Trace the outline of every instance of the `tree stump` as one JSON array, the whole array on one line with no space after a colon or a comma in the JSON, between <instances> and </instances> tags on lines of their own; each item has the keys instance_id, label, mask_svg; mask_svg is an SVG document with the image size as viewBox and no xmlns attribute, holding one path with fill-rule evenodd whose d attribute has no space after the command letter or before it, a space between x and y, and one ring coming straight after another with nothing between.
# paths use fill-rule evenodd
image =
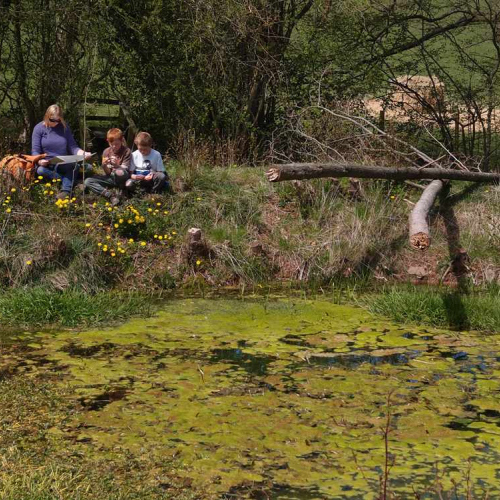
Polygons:
<instances>
[{"instance_id":1,"label":"tree stump","mask_svg":"<svg viewBox=\"0 0 500 500\"><path fill-rule=\"evenodd\" d=\"M205 240L204 241L202 230L198 228L190 228L187 233L187 235L184 250L185 259L187 263L192 265L196 264L196 260L204 259L208 258L210 254L210 250Z\"/></svg>"}]
</instances>

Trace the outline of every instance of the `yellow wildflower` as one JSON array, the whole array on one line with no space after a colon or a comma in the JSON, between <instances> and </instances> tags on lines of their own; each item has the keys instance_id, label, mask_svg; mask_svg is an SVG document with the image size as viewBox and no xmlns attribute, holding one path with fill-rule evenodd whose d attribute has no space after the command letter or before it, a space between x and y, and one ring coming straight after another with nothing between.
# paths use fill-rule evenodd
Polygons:
<instances>
[{"instance_id":1,"label":"yellow wildflower","mask_svg":"<svg viewBox=\"0 0 500 500\"><path fill-rule=\"evenodd\" d=\"M201 265L202 261L201 260L197 260L196 263L197 266Z\"/></svg>"},{"instance_id":2,"label":"yellow wildflower","mask_svg":"<svg viewBox=\"0 0 500 500\"><path fill-rule=\"evenodd\" d=\"M13 193L16 192L16 188L12 187L14 188L11 188L11 192Z\"/></svg>"},{"instance_id":3,"label":"yellow wildflower","mask_svg":"<svg viewBox=\"0 0 500 500\"><path fill-rule=\"evenodd\" d=\"M146 246L146 242L145 241L141 241L140 245L142 246Z\"/></svg>"},{"instance_id":4,"label":"yellow wildflower","mask_svg":"<svg viewBox=\"0 0 500 500\"><path fill-rule=\"evenodd\" d=\"M26 262L26 266L27 264L28 266L32 264L32 261L31 260L27 260Z\"/></svg>"},{"instance_id":5,"label":"yellow wildflower","mask_svg":"<svg viewBox=\"0 0 500 500\"><path fill-rule=\"evenodd\" d=\"M91 225L90 223L86 223L85 226L86 227L88 228L92 226Z\"/></svg>"}]
</instances>

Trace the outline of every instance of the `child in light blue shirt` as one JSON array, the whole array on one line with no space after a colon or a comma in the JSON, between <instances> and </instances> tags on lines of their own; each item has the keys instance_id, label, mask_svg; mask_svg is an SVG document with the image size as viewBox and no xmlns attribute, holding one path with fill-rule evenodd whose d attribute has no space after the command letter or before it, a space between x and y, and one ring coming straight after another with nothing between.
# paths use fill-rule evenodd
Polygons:
<instances>
[{"instance_id":1,"label":"child in light blue shirt","mask_svg":"<svg viewBox=\"0 0 500 500\"><path fill-rule=\"evenodd\" d=\"M130 167L130 177L124 185L129 192L133 192L139 186L152 193L158 193L163 190L167 182L167 176L163 161L160 153L152 148L152 139L150 134L146 132L139 132L135 138L134 142L138 149L132 153Z\"/></svg>"}]
</instances>

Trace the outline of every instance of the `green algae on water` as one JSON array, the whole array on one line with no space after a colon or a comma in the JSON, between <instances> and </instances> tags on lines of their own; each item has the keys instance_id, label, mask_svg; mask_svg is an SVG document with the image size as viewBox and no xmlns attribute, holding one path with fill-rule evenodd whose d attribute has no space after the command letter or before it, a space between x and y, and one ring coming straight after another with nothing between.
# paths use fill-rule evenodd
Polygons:
<instances>
[{"instance_id":1,"label":"green algae on water","mask_svg":"<svg viewBox=\"0 0 500 500\"><path fill-rule=\"evenodd\" d=\"M62 384L69 384L82 410L66 423L64 437L55 426L48 432L52 439L90 457L150 454L166 460L175 457L183 466L176 472L216 499L229 492L239 497L251 496L251 484L280 498L377 498L380 476L385 459L383 432L388 410L391 414L390 451L395 460L390 479L390 489L403 498L425 489L434 479L436 463L443 471L443 487L451 489L453 481L462 482L469 467L475 494L485 489L499 495L497 465L500 455L500 415L497 411L500 336L401 326L375 318L358 308L334 305L326 301L291 300L259 301L189 299L169 302L156 318L134 320L120 327L82 332L28 334L30 364L14 368L19 371L59 370Z\"/></svg>"}]
</instances>

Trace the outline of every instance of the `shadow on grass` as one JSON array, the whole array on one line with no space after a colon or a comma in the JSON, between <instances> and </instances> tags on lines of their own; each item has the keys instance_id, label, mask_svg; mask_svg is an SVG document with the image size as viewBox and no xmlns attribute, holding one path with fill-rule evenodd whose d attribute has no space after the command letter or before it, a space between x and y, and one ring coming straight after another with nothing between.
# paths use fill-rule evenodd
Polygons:
<instances>
[{"instance_id":1,"label":"shadow on grass","mask_svg":"<svg viewBox=\"0 0 500 500\"><path fill-rule=\"evenodd\" d=\"M457 288L454 292L443 295L443 303L446 313L449 325L454 328L461 329L466 329L470 327L470 323L465 306L463 302L463 296L469 294L470 290L470 285L468 275L468 257L467 253L460 243L460 230L457 218L454 209L454 205L474 192L478 189L479 184L477 183L467 187L460 192L454 195L449 195L450 184L446 185L440 195L440 201L439 214L442 218L444 223L450 261L449 270L455 278L457 284Z\"/></svg>"}]
</instances>

